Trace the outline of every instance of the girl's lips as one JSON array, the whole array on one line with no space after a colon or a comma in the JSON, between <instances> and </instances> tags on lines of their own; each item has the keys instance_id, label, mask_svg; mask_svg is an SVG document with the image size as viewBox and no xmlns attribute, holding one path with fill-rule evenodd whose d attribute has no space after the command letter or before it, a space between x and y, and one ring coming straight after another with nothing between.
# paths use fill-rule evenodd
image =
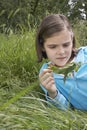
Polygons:
<instances>
[{"instance_id":1,"label":"girl's lips","mask_svg":"<svg viewBox=\"0 0 87 130\"><path fill-rule=\"evenodd\" d=\"M60 58L55 58L58 59L66 59L66 57L58 57Z\"/></svg>"}]
</instances>

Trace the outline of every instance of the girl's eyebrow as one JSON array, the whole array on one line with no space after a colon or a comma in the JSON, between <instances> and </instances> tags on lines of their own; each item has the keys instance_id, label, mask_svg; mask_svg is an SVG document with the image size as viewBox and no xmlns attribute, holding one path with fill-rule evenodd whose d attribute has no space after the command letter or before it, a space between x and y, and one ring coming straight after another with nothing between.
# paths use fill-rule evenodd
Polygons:
<instances>
[{"instance_id":1,"label":"girl's eyebrow","mask_svg":"<svg viewBox=\"0 0 87 130\"><path fill-rule=\"evenodd\" d=\"M70 43L71 42L66 42L61 45L69 45Z\"/></svg>"},{"instance_id":2,"label":"girl's eyebrow","mask_svg":"<svg viewBox=\"0 0 87 130\"><path fill-rule=\"evenodd\" d=\"M56 46L58 44L48 44L48 46Z\"/></svg>"},{"instance_id":3,"label":"girl's eyebrow","mask_svg":"<svg viewBox=\"0 0 87 130\"><path fill-rule=\"evenodd\" d=\"M58 44L54 43L56 44L49 44L46 46L58 46ZM69 44L71 43L69 42L64 42L66 43L62 43L62 45Z\"/></svg>"},{"instance_id":4,"label":"girl's eyebrow","mask_svg":"<svg viewBox=\"0 0 87 130\"><path fill-rule=\"evenodd\" d=\"M70 44L70 42L67 42L63 43L63 45L66 44Z\"/></svg>"},{"instance_id":5,"label":"girl's eyebrow","mask_svg":"<svg viewBox=\"0 0 87 130\"><path fill-rule=\"evenodd\" d=\"M56 44L51 44L46 46L50 47L55 47L59 45Z\"/></svg>"}]
</instances>

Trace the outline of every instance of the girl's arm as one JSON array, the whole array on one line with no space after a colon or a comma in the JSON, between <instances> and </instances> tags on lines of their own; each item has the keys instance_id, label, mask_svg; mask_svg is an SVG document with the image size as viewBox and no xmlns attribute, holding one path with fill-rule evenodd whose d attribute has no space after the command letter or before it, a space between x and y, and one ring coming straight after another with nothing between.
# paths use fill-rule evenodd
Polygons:
<instances>
[{"instance_id":1,"label":"girl's arm","mask_svg":"<svg viewBox=\"0 0 87 130\"><path fill-rule=\"evenodd\" d=\"M49 97L48 92L46 93L46 97L47 101L51 103L57 107L63 110L65 110L69 108L70 106L70 105L66 98L57 90L57 95L53 98Z\"/></svg>"},{"instance_id":2,"label":"girl's arm","mask_svg":"<svg viewBox=\"0 0 87 130\"><path fill-rule=\"evenodd\" d=\"M52 70L48 69L44 69L39 75L40 83L41 87L43 90L45 92L47 101L53 104L57 107L64 110L68 108L69 107L69 103L64 96L60 93L55 84L54 79L52 74Z\"/></svg>"}]
</instances>

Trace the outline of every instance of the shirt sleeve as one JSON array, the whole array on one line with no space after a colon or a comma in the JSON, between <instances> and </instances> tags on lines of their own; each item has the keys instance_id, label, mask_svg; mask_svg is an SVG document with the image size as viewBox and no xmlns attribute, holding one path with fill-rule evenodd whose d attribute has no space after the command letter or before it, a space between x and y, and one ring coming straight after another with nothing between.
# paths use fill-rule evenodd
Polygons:
<instances>
[{"instance_id":1,"label":"shirt sleeve","mask_svg":"<svg viewBox=\"0 0 87 130\"><path fill-rule=\"evenodd\" d=\"M66 98L58 91L60 90L57 90L57 94L55 98L53 98L49 97L47 90L41 85L41 87L45 93L46 97L46 99L48 102L49 103L53 104L55 106L60 109L65 110L67 110L68 109L70 105Z\"/></svg>"},{"instance_id":2,"label":"shirt sleeve","mask_svg":"<svg viewBox=\"0 0 87 130\"><path fill-rule=\"evenodd\" d=\"M78 52L74 60L74 62L76 62L87 63L87 46L82 47L84 46L80 47L78 50Z\"/></svg>"},{"instance_id":3,"label":"shirt sleeve","mask_svg":"<svg viewBox=\"0 0 87 130\"><path fill-rule=\"evenodd\" d=\"M48 101L57 107L63 110L65 110L69 108L69 103L65 97L57 90L57 94L55 98L52 98L48 96L48 94L47 92L46 97L47 101Z\"/></svg>"}]
</instances>

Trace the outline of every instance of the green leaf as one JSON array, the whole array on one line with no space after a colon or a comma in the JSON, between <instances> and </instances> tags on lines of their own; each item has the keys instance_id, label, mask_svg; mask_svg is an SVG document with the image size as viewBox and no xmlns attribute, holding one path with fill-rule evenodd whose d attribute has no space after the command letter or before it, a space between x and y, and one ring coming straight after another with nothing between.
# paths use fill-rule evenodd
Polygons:
<instances>
[{"instance_id":1,"label":"green leaf","mask_svg":"<svg viewBox=\"0 0 87 130\"><path fill-rule=\"evenodd\" d=\"M82 62L77 63L73 62L68 64L64 67L58 67L51 64L49 64L49 67L52 69L54 73L63 74L64 76L64 83L69 73L72 73L74 71L78 71L79 67L80 69L81 63Z\"/></svg>"}]
</instances>

